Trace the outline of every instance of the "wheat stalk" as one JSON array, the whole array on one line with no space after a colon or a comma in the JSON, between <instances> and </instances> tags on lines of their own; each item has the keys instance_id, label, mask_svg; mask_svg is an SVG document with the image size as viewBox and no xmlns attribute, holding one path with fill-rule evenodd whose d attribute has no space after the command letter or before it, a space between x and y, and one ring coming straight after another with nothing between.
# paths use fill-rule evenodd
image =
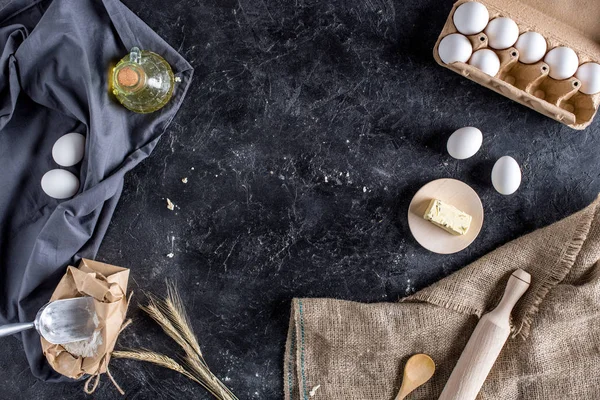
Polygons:
<instances>
[{"instance_id":1,"label":"wheat stalk","mask_svg":"<svg viewBox=\"0 0 600 400\"><path fill-rule=\"evenodd\" d=\"M127 358L150 362L178 372L198 383L220 400L238 400L236 396L213 374L206 363L196 336L192 328L179 293L173 284L167 281L167 295L164 300L148 294L148 304L139 307L145 312L162 328L164 332L176 342L183 350L185 354L185 367L169 357L154 352L137 350L131 351L113 351L114 357Z\"/></svg>"},{"instance_id":2,"label":"wheat stalk","mask_svg":"<svg viewBox=\"0 0 600 400\"><path fill-rule=\"evenodd\" d=\"M151 363L162 367L170 369L179 373L194 381L202 386L212 394L219 399L228 400L230 399L220 397L209 387L204 382L200 380L188 371L180 364L171 358L156 352L144 350L131 350L129 351L113 351L112 356L116 358L130 359L140 361Z\"/></svg>"},{"instance_id":3,"label":"wheat stalk","mask_svg":"<svg viewBox=\"0 0 600 400\"><path fill-rule=\"evenodd\" d=\"M176 326L183 337L189 344L192 349L196 352L197 356L203 360L203 355L196 337L191 326L180 296L175 286L171 283L167 282L167 296L164 302L168 311L167 316L170 317L175 326Z\"/></svg>"},{"instance_id":4,"label":"wheat stalk","mask_svg":"<svg viewBox=\"0 0 600 400\"><path fill-rule=\"evenodd\" d=\"M112 356L116 358L124 358L147 362L175 371L200 384L201 384L195 376L190 373L182 366L170 357L150 351L138 350L132 350L130 351L113 351Z\"/></svg>"},{"instance_id":5,"label":"wheat stalk","mask_svg":"<svg viewBox=\"0 0 600 400\"><path fill-rule=\"evenodd\" d=\"M179 330L173 324L164 311L162 310L163 306L163 301L149 296L149 303L145 306L140 306L140 308L149 315L152 319L156 321L166 334L182 347L187 354L194 351L189 344L181 334Z\"/></svg>"},{"instance_id":6,"label":"wheat stalk","mask_svg":"<svg viewBox=\"0 0 600 400\"><path fill-rule=\"evenodd\" d=\"M238 400L236 396L209 370L205 363L196 358L185 357L185 361L188 368L197 374L197 376L203 376L206 381L210 381L214 390L219 392L221 399L226 400Z\"/></svg>"}]
</instances>

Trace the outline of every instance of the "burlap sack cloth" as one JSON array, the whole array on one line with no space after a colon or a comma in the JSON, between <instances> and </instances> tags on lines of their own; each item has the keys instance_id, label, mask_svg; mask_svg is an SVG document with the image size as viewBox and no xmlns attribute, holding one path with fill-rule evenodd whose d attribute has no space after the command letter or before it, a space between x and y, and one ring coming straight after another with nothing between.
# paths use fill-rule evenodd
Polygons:
<instances>
[{"instance_id":1,"label":"burlap sack cloth","mask_svg":"<svg viewBox=\"0 0 600 400\"><path fill-rule=\"evenodd\" d=\"M513 312L513 337L509 339L477 398L499 400L600 399L600 262L600 214L597 199L591 206L561 221L513 241L448 277L398 303L362 304L331 299L294 299L286 352L284 382L286 399L363 400L392 400L399 389L404 364L409 356L415 353L427 353L436 361L437 369L433 379L410 395L410 399L437 399L480 316L497 303L511 272L521 267L532 275L532 284ZM320 384L312 397L309 392Z\"/></svg>"},{"instance_id":2,"label":"burlap sack cloth","mask_svg":"<svg viewBox=\"0 0 600 400\"><path fill-rule=\"evenodd\" d=\"M41 340L44 355L52 368L61 374L74 379L78 379L86 375L90 376L85 385L85 391L89 393L93 392L98 384L100 375L108 372L109 377L118 390L122 392L108 371L108 364L117 339L124 323L128 306L128 300L126 295L129 275L129 269L82 258L78 268L70 266L52 295L51 300L65 299L84 296L92 296L94 300L98 323L97 329L100 333L101 342L97 349L95 356L89 357L76 356L68 352L63 346L50 343L43 338Z\"/></svg>"}]
</instances>

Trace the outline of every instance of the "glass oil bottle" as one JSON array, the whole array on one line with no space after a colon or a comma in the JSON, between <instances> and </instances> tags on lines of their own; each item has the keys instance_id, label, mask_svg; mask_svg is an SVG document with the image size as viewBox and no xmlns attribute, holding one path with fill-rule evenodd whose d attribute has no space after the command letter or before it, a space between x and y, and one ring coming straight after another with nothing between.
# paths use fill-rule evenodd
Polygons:
<instances>
[{"instance_id":1,"label":"glass oil bottle","mask_svg":"<svg viewBox=\"0 0 600 400\"><path fill-rule=\"evenodd\" d=\"M157 54L152 52L133 47L128 55L119 61L112 71L112 92L123 106L137 113L151 113L165 106L172 97L175 81L174 73L166 60Z\"/></svg>"}]
</instances>

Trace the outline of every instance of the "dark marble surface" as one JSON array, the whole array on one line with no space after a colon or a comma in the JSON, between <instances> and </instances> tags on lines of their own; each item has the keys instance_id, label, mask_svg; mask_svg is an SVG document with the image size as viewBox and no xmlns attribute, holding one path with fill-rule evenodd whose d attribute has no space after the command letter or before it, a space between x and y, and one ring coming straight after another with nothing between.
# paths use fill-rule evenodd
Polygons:
<instances>
[{"instance_id":1,"label":"dark marble surface","mask_svg":"<svg viewBox=\"0 0 600 400\"><path fill-rule=\"evenodd\" d=\"M124 192L97 259L132 268L131 286L140 302L143 290L163 294L165 277L174 279L180 289L209 364L241 399L282 399L282 361L292 297L330 297L367 302L394 301L440 279L509 240L559 219L589 203L600 190L600 130L598 121L584 132L574 131L436 65L430 53L452 5L452 0L364 1L183 0L170 2L125 0L127 5L188 59L197 71L186 101L152 156L127 176ZM482 197L486 220L480 236L469 249L450 257L424 251L410 236L405 216L411 196L427 181L449 176L469 183ZM114 360L110 370L131 399L210 399L204 390L169 371L133 362ZM53 399L85 399L80 384L44 384L31 377L19 342L12 338L3 340L0 349L0 398ZM134 324L121 335L117 348L146 347L174 355L176 347L149 319L133 306ZM512 155L522 165L523 185L515 195L504 197L494 192L489 179L493 162L502 155ZM484 133L483 149L466 162L453 160L444 152L446 139L453 130L466 125L478 126ZM121 397L105 378L93 398L114 399ZM178 206L174 212L166 209L166 196Z\"/></svg>"}]
</instances>

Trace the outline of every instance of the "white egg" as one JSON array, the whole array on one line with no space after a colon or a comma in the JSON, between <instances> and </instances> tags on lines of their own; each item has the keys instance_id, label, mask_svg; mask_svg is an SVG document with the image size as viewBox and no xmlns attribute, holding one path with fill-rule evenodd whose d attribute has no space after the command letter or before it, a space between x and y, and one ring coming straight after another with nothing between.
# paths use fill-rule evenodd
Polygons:
<instances>
[{"instance_id":1,"label":"white egg","mask_svg":"<svg viewBox=\"0 0 600 400\"><path fill-rule=\"evenodd\" d=\"M509 156L504 156L497 160L492 170L491 177L492 183L494 187L500 194L509 195L515 192L519 188L521 181L521 171L519 166L515 159Z\"/></svg>"},{"instance_id":2,"label":"white egg","mask_svg":"<svg viewBox=\"0 0 600 400\"><path fill-rule=\"evenodd\" d=\"M547 43L545 38L540 34L536 32L526 32L520 36L515 45L515 47L519 52L519 61L526 64L532 64L542 60L547 50Z\"/></svg>"},{"instance_id":3,"label":"white egg","mask_svg":"<svg viewBox=\"0 0 600 400\"><path fill-rule=\"evenodd\" d=\"M479 33L483 31L488 23L489 19L489 13L485 5L474 1L464 3L457 8L453 17L453 21L455 26L459 32L465 35L471 35Z\"/></svg>"},{"instance_id":4,"label":"white egg","mask_svg":"<svg viewBox=\"0 0 600 400\"><path fill-rule=\"evenodd\" d=\"M579 60L577 55L571 48L565 47L556 47L548 52L544 60L550 66L549 76L554 79L559 80L567 79L573 76L577 71L579 64Z\"/></svg>"},{"instance_id":5,"label":"white egg","mask_svg":"<svg viewBox=\"0 0 600 400\"><path fill-rule=\"evenodd\" d=\"M509 48L515 44L519 35L519 29L516 23L512 19L505 17L499 17L501 18L496 18L489 22L485 30L485 34L487 35L489 47L500 50Z\"/></svg>"},{"instance_id":6,"label":"white egg","mask_svg":"<svg viewBox=\"0 0 600 400\"><path fill-rule=\"evenodd\" d=\"M500 68L500 62L499 58L496 53L491 50L487 49L482 49L474 52L469 62L469 64L479 69L485 73L493 77L497 74Z\"/></svg>"},{"instance_id":7,"label":"white egg","mask_svg":"<svg viewBox=\"0 0 600 400\"><path fill-rule=\"evenodd\" d=\"M41 186L44 192L49 196L58 199L64 199L69 198L75 195L79 188L79 181L77 177L69 171L61 169L53 169L44 174L41 180Z\"/></svg>"},{"instance_id":8,"label":"white egg","mask_svg":"<svg viewBox=\"0 0 600 400\"><path fill-rule=\"evenodd\" d=\"M53 146L52 151L52 155L55 162L60 165L65 167L72 166L80 162L84 156L85 146L85 137L79 133L71 132L60 137Z\"/></svg>"},{"instance_id":9,"label":"white egg","mask_svg":"<svg viewBox=\"0 0 600 400\"><path fill-rule=\"evenodd\" d=\"M445 64L449 64L460 61L466 63L472 55L472 46L468 38L461 34L454 33L445 37L441 40L438 48L438 52L441 59Z\"/></svg>"},{"instance_id":10,"label":"white egg","mask_svg":"<svg viewBox=\"0 0 600 400\"><path fill-rule=\"evenodd\" d=\"M447 144L447 151L453 158L461 160L469 158L476 154L482 145L483 137L482 132L478 129L474 127L464 127L455 131L449 138Z\"/></svg>"},{"instance_id":11,"label":"white egg","mask_svg":"<svg viewBox=\"0 0 600 400\"><path fill-rule=\"evenodd\" d=\"M579 90L583 93L586 94L592 95L600 92L600 65L596 63L587 63L580 66L577 71L575 75L577 79L581 81L581 86Z\"/></svg>"}]
</instances>

